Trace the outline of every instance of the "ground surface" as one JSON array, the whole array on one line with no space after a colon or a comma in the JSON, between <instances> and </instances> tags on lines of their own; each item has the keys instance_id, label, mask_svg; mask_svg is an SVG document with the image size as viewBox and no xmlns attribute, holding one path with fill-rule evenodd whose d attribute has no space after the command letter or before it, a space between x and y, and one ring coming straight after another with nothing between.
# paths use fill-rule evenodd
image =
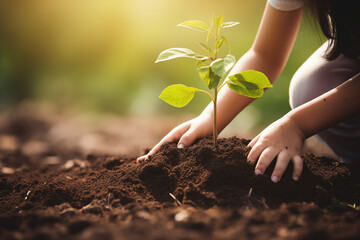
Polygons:
<instances>
[{"instance_id":1,"label":"ground surface","mask_svg":"<svg viewBox=\"0 0 360 240\"><path fill-rule=\"evenodd\" d=\"M151 130L143 133L141 129L149 129L150 120L128 119L109 119L95 122L96 128L89 127L89 123L60 114L42 113L26 106L2 117L0 125L0 239L360 239L360 212L357 206L360 202L360 188L356 172L328 158L304 154L305 164L303 175L299 182L291 180L291 166L277 185L269 180L270 171L263 176L254 176L253 167L246 162L247 140L236 138L220 139L218 149L214 149L210 139L199 140L192 146L178 151L175 144L167 144L147 162L136 164L135 159L141 146L151 146L154 139L159 139L164 132L171 128L172 124L165 120L155 120L160 126L152 125Z\"/></svg>"}]
</instances>

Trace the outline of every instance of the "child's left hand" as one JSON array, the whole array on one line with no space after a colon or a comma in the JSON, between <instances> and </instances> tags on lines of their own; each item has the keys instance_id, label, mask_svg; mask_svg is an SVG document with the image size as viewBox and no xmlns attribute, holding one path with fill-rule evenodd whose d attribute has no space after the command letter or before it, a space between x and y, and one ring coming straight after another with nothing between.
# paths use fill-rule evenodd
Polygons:
<instances>
[{"instance_id":1,"label":"child's left hand","mask_svg":"<svg viewBox=\"0 0 360 240\"><path fill-rule=\"evenodd\" d=\"M294 180L299 180L303 166L303 161L300 156L305 137L299 126L289 116L285 115L285 116L268 126L247 145L251 147L248 157L248 161L253 164L258 160L255 169L255 175L263 174L267 168L277 155L277 161L271 177L271 180L276 183L280 180L290 161L292 161L294 166L293 177Z\"/></svg>"}]
</instances>

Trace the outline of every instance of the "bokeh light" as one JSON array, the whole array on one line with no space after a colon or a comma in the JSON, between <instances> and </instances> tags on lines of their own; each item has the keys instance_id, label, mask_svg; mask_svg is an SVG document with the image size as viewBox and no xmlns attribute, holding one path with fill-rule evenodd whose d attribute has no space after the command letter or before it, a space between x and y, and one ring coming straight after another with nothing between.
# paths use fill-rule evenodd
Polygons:
<instances>
[{"instance_id":1,"label":"bokeh light","mask_svg":"<svg viewBox=\"0 0 360 240\"><path fill-rule=\"evenodd\" d=\"M186 47L198 51L202 50L197 44L205 38L204 34L177 27L178 22L193 19L207 21L213 16L224 14L226 21L239 21L240 25L224 32L232 46L232 51L237 59L250 47L255 36L266 2L265 0L246 1L242 0L205 1L175 0L133 0L129 1L109 0L64 0L60 1L50 0L0 0L0 104L3 109L24 100L47 102L61 107L70 108L80 111L111 112L126 115L149 116L169 114L196 114L209 102L206 96L196 96L196 100L183 110L174 109L159 100L158 96L164 87L173 83L182 83L198 87L205 87L195 71L194 62L188 59L176 60L166 63L154 64L156 57L163 50L170 47ZM252 125L259 127L274 120L289 110L287 89L292 75L301 64L321 43L321 39L309 20L303 22L293 52L283 73L274 88L247 110L245 119L252 121Z\"/></svg>"}]
</instances>

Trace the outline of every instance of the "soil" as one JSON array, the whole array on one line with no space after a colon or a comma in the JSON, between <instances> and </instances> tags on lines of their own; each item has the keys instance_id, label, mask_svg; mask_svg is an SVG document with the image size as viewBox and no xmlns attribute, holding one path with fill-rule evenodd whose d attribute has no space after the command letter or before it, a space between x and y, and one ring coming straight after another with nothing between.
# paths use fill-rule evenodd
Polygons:
<instances>
[{"instance_id":1,"label":"soil","mask_svg":"<svg viewBox=\"0 0 360 240\"><path fill-rule=\"evenodd\" d=\"M298 182L291 180L292 166L288 168L279 183L271 183L270 176L273 164L263 176L254 176L254 166L247 163L246 158L249 150L246 146L249 140L233 137L219 140L219 147L215 149L210 138L200 139L191 146L179 150L174 143L165 144L149 161L137 164L135 154L108 155L96 153L90 154L82 148L73 149L65 147L52 139L51 131L57 122L27 113L21 117L4 117L0 129L0 216L0 239L7 239L360 239L360 192L359 169L353 166L346 166L332 159L307 153L302 156L305 164L302 176Z\"/></svg>"}]
</instances>

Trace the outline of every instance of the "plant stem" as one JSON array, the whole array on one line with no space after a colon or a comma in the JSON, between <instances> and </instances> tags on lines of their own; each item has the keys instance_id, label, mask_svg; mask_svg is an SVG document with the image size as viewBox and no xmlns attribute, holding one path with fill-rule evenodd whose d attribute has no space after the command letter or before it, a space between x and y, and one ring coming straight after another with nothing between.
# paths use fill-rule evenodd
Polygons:
<instances>
[{"instance_id":1,"label":"plant stem","mask_svg":"<svg viewBox=\"0 0 360 240\"><path fill-rule=\"evenodd\" d=\"M218 33L216 30L215 41L215 48L214 59L216 60L217 59L218 51L217 43L218 39Z\"/></svg>"},{"instance_id":2,"label":"plant stem","mask_svg":"<svg viewBox=\"0 0 360 240\"><path fill-rule=\"evenodd\" d=\"M206 94L211 97L211 98L214 103L215 100L213 96L208 92L201 89L197 89L197 91L202 92Z\"/></svg>"},{"instance_id":3,"label":"plant stem","mask_svg":"<svg viewBox=\"0 0 360 240\"><path fill-rule=\"evenodd\" d=\"M207 35L206 44L208 45L210 35L212 34L211 31L211 30L213 26L213 22L211 19L211 25Z\"/></svg>"},{"instance_id":4,"label":"plant stem","mask_svg":"<svg viewBox=\"0 0 360 240\"><path fill-rule=\"evenodd\" d=\"M231 80L227 79L229 80L225 80L219 88L217 92L219 92L221 89L223 87Z\"/></svg>"},{"instance_id":5,"label":"plant stem","mask_svg":"<svg viewBox=\"0 0 360 240\"><path fill-rule=\"evenodd\" d=\"M213 111L214 109L213 114L213 131L214 145L216 149L217 147L217 120L216 122L217 118L217 95L218 93L217 88L214 89L215 91L213 103L214 105Z\"/></svg>"}]
</instances>

